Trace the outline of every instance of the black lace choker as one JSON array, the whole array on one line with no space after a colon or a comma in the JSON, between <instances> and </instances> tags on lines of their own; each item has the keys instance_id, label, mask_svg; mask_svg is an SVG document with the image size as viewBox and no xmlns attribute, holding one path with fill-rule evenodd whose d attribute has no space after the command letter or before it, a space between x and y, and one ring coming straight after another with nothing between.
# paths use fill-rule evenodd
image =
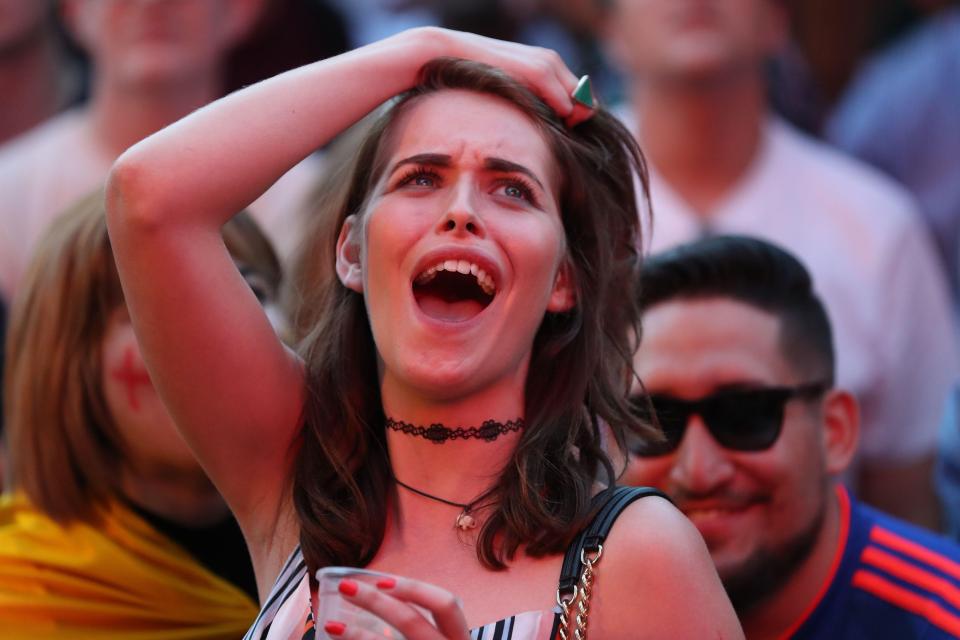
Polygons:
<instances>
[{"instance_id":1,"label":"black lace choker","mask_svg":"<svg viewBox=\"0 0 960 640\"><path fill-rule=\"evenodd\" d=\"M526 425L521 417L505 423L493 420L486 420L478 427L459 427L452 429L440 423L434 423L427 427L414 425L387 417L385 425L387 429L415 436L422 437L436 444L442 444L448 440L463 439L481 439L488 442L496 440L500 435L521 430Z\"/></svg>"}]
</instances>

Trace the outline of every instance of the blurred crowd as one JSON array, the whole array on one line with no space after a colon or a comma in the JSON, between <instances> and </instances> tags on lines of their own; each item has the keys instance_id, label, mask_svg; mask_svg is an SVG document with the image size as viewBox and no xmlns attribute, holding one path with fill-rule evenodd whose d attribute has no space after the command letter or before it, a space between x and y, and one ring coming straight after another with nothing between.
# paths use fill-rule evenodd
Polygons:
<instances>
[{"instance_id":1,"label":"blurred crowd","mask_svg":"<svg viewBox=\"0 0 960 640\"><path fill-rule=\"evenodd\" d=\"M194 637L189 630L204 626L208 637L238 637L255 614L257 594L240 533L215 489L189 454L152 388L127 316L103 221L105 180L114 159L138 141L230 91L312 61L336 55L414 26L435 25L556 49L574 72L590 75L596 96L636 135L650 170L652 209L642 251L653 256L704 237L733 234L760 238L790 251L809 272L832 329L837 385L849 391L859 407L859 443L835 473L858 500L912 523L960 540L960 3L945 0L339 0L0 0L0 330L4 331L2 480L7 492L0 506L0 605L47 607L43 593L5 589L4 580L49 563L65 571L99 571L103 588L126 596L110 600L116 638L158 623L161 637ZM312 324L302 305L319 278L329 277L330 248L311 246L344 160L355 152L351 132L295 167L223 231L229 250L282 337L294 346ZM66 578L54 586L64 617L78 622L95 616L83 603L108 597L73 589ZM66 550L80 540L97 552L86 564ZM162 613L147 604L158 589L170 594ZM656 484L656 475L632 468L639 482ZM327 87L330 102L337 102L337 87Z\"/></svg>"}]
</instances>

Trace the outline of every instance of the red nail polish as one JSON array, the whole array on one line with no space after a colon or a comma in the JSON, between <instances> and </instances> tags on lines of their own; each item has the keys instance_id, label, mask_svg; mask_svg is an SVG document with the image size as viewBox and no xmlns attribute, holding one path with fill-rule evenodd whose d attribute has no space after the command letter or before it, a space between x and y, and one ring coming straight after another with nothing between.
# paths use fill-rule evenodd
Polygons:
<instances>
[{"instance_id":1,"label":"red nail polish","mask_svg":"<svg viewBox=\"0 0 960 640\"><path fill-rule=\"evenodd\" d=\"M344 623L337 621L327 621L324 625L324 629L327 633L331 635L336 636L342 635L345 630L346 626Z\"/></svg>"},{"instance_id":2,"label":"red nail polish","mask_svg":"<svg viewBox=\"0 0 960 640\"><path fill-rule=\"evenodd\" d=\"M380 589L391 589L395 587L396 581L392 578L383 578L376 581L376 586Z\"/></svg>"},{"instance_id":3,"label":"red nail polish","mask_svg":"<svg viewBox=\"0 0 960 640\"><path fill-rule=\"evenodd\" d=\"M357 583L351 580L345 579L346 580L341 580L338 586L338 589L341 594L348 596L353 596L357 595L358 587Z\"/></svg>"}]
</instances>

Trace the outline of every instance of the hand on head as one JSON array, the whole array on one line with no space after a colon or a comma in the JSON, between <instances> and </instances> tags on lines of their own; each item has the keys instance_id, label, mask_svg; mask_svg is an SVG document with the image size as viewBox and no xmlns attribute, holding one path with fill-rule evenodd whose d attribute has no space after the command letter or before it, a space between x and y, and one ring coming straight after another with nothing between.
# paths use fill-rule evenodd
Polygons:
<instances>
[{"instance_id":1,"label":"hand on head","mask_svg":"<svg viewBox=\"0 0 960 640\"><path fill-rule=\"evenodd\" d=\"M558 114L568 126L572 127L589 118L594 110L594 101L585 99L589 92L589 82L586 92L579 92L580 102L573 97L581 80L570 70L557 52L549 49L493 39L473 34L429 27L406 32L399 36L417 39L427 38L437 50L437 56L457 57L484 63L500 69L529 88Z\"/></svg>"}]
</instances>

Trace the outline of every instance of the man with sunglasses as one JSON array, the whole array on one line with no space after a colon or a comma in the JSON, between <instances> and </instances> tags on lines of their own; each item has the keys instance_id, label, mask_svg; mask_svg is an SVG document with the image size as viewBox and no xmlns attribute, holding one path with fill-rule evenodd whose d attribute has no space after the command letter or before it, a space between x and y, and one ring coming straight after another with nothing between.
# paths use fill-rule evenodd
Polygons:
<instances>
[{"instance_id":1,"label":"man with sunglasses","mask_svg":"<svg viewBox=\"0 0 960 640\"><path fill-rule=\"evenodd\" d=\"M859 428L858 406L852 394L834 387L834 357L830 324L804 267L791 255L769 243L751 238L730 236L710 238L676 248L647 262L642 280L643 337L634 364L646 393L636 384L633 404L651 421L655 415L666 435L662 443L628 442L630 454L624 483L656 486L668 493L702 533L748 638L960 638L960 546L861 504L836 481L855 455Z\"/></svg>"}]
</instances>

